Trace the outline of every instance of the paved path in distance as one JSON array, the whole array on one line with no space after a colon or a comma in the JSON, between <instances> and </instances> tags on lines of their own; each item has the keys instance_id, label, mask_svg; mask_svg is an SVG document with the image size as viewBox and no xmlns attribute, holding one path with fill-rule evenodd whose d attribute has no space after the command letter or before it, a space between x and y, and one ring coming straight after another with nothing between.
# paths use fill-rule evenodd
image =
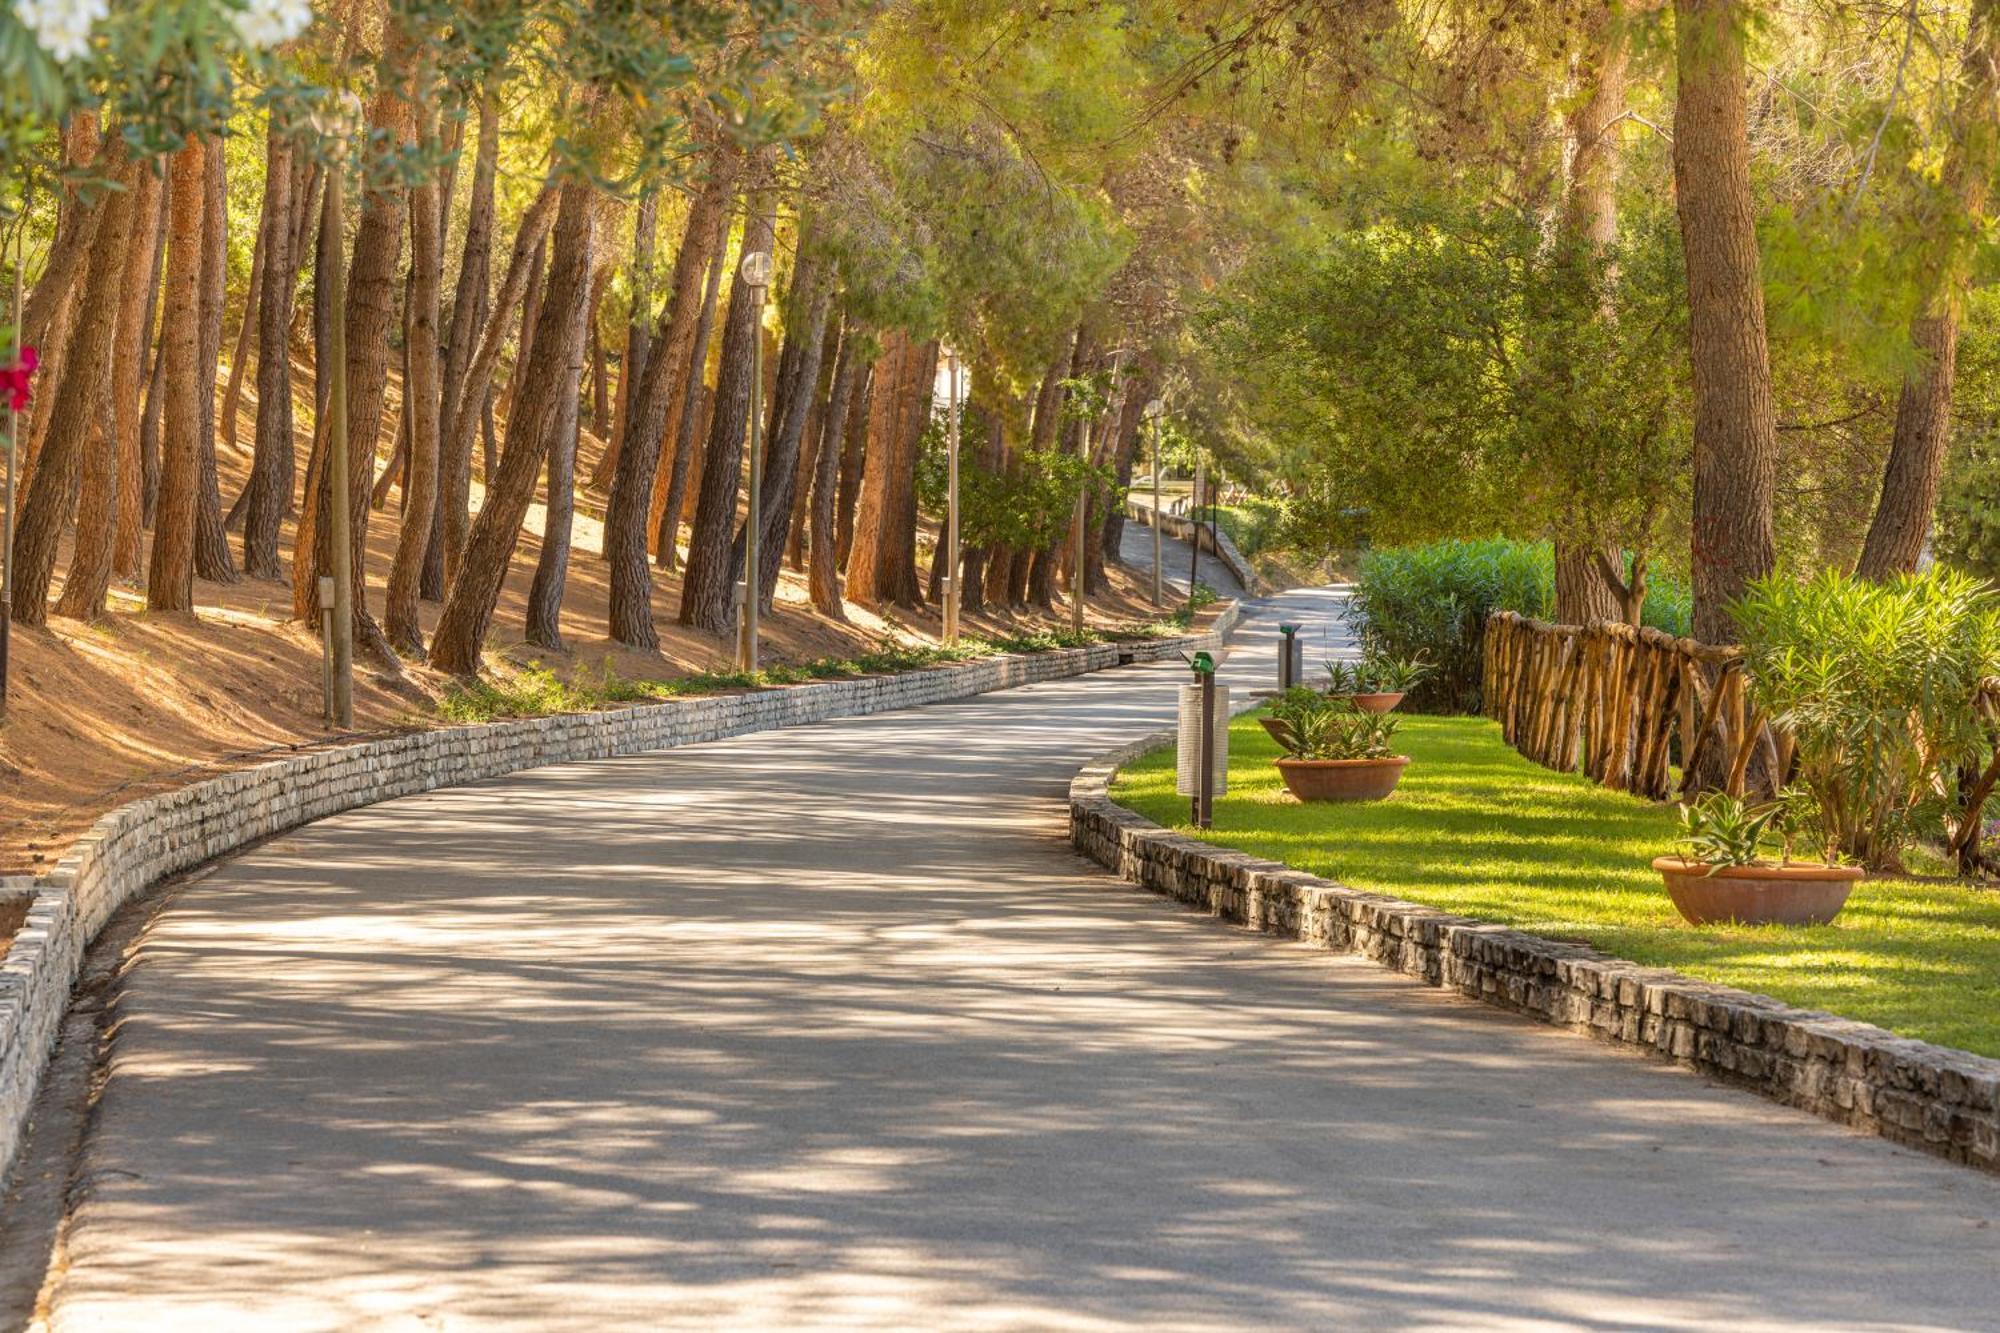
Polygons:
<instances>
[{"instance_id":1,"label":"paved path in distance","mask_svg":"<svg viewBox=\"0 0 2000 1333\"><path fill-rule=\"evenodd\" d=\"M1173 667L1113 671L955 703L509 777L342 814L254 849L177 892L134 960L51 1315L55 1329L392 1329L874 1326L916 1328L1967 1328L2000 1323L2000 1182L1437 991L1359 961L1238 932L1118 883L1068 850L1062 794L1083 759L1170 717ZM1267 605L1230 664L1242 684L1263 684L1276 615L1327 623L1338 600L1307 592Z\"/></svg>"}]
</instances>

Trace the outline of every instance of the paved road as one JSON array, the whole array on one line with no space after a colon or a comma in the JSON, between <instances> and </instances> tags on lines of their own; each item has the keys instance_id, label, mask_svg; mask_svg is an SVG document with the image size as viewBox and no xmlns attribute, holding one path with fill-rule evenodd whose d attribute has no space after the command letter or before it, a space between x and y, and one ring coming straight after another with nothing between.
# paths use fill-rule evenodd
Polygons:
<instances>
[{"instance_id":1,"label":"paved road","mask_svg":"<svg viewBox=\"0 0 2000 1333\"><path fill-rule=\"evenodd\" d=\"M1228 929L1110 880L1066 849L1060 795L1081 758L1168 716L1171 668L1122 670L963 702L612 761L552 768L332 818L254 851L183 891L147 937L132 973L52 1322L67 1329L608 1328L669 1326L1659 1328L1992 1327L2000 1312L2000 1183L1418 985L1365 963ZM1306 594L1281 603L1287 615L1325 618L1331 601Z\"/></svg>"},{"instance_id":2,"label":"paved road","mask_svg":"<svg viewBox=\"0 0 2000 1333\"><path fill-rule=\"evenodd\" d=\"M1122 559L1135 570L1150 571L1153 565L1153 530L1151 526L1129 517L1122 528L1119 552ZM1192 553L1188 543L1162 533L1163 580L1184 597L1188 586ZM1199 582L1215 590L1222 598L1241 598L1246 591L1230 569L1211 552L1203 551L1199 559Z\"/></svg>"}]
</instances>

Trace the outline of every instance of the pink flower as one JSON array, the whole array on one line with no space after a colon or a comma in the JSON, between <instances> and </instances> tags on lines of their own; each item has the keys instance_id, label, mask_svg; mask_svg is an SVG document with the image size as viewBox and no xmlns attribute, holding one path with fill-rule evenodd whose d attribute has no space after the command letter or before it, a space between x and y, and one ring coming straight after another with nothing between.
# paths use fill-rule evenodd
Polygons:
<instances>
[{"instance_id":1,"label":"pink flower","mask_svg":"<svg viewBox=\"0 0 2000 1333\"><path fill-rule=\"evenodd\" d=\"M40 364L37 349L32 346L21 346L17 363L0 371L0 399L4 399L11 411L18 413L26 409L32 397L32 377Z\"/></svg>"}]
</instances>

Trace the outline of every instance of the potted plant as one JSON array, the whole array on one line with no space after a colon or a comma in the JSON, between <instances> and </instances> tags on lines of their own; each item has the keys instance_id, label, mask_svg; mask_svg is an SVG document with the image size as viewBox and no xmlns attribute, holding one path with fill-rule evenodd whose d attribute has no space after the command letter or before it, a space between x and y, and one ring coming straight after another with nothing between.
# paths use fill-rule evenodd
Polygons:
<instances>
[{"instance_id":1,"label":"potted plant","mask_svg":"<svg viewBox=\"0 0 2000 1333\"><path fill-rule=\"evenodd\" d=\"M1394 790L1409 759L1393 753L1391 744L1398 720L1392 716L1364 711L1346 702L1319 697L1294 700L1289 695L1273 708L1283 728L1274 732L1287 755L1275 761L1286 786L1300 801L1357 801L1386 799Z\"/></svg>"},{"instance_id":2,"label":"potted plant","mask_svg":"<svg viewBox=\"0 0 2000 1333\"><path fill-rule=\"evenodd\" d=\"M1282 748L1286 745L1290 730L1288 718L1297 712L1326 702L1325 696L1311 687L1294 685L1276 698L1266 712L1259 714L1258 719L1266 731Z\"/></svg>"},{"instance_id":3,"label":"potted plant","mask_svg":"<svg viewBox=\"0 0 2000 1333\"><path fill-rule=\"evenodd\" d=\"M1775 800L1755 806L1722 792L1712 792L1681 808L1683 854L1655 858L1652 866L1663 875L1668 893L1683 918L1695 926L1715 923L1815 925L1833 921L1864 871L1858 866L1792 859L1793 838L1804 827L1825 830L1809 794L1789 788ZM1775 832L1782 838L1781 858L1774 862L1765 855L1765 840Z\"/></svg>"},{"instance_id":4,"label":"potted plant","mask_svg":"<svg viewBox=\"0 0 2000 1333\"><path fill-rule=\"evenodd\" d=\"M1430 665L1419 658L1400 659L1370 653L1356 663L1330 661L1325 664L1330 678L1325 693L1331 698L1344 700L1365 711L1376 713L1389 713L1402 701L1406 694L1430 674Z\"/></svg>"}]
</instances>

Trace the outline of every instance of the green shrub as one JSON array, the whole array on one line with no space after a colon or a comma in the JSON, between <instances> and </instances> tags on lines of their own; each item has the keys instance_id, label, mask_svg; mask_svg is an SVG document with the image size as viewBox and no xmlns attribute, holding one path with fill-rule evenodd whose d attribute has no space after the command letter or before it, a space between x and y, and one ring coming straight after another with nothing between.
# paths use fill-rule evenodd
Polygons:
<instances>
[{"instance_id":1,"label":"green shrub","mask_svg":"<svg viewBox=\"0 0 2000 1333\"><path fill-rule=\"evenodd\" d=\"M1495 539L1441 541L1419 546L1379 548L1361 556L1353 599L1362 646L1369 657L1426 661L1433 669L1411 694L1405 706L1419 711L1475 712L1480 704L1483 623L1490 612L1502 609L1547 620L1554 614L1554 559L1551 544ZM1646 624L1677 634L1686 634L1690 620L1689 599L1684 587L1670 577L1652 576L1641 618Z\"/></svg>"},{"instance_id":2,"label":"green shrub","mask_svg":"<svg viewBox=\"0 0 2000 1333\"><path fill-rule=\"evenodd\" d=\"M1752 698L1793 737L1798 751L1792 781L1809 793L1823 843L1840 854L1875 868L1897 868L1911 838L1954 814L1959 766L1986 762L1994 738L1976 707L1981 678L2000 672L2000 601L1979 578L1936 567L1876 585L1829 569L1804 582L1780 574L1753 582L1731 609L1742 634Z\"/></svg>"},{"instance_id":3,"label":"green shrub","mask_svg":"<svg viewBox=\"0 0 2000 1333\"><path fill-rule=\"evenodd\" d=\"M1285 545L1286 506L1280 501L1247 495L1237 503L1218 506L1217 515L1220 526L1244 556L1253 558L1264 551Z\"/></svg>"}]
</instances>

